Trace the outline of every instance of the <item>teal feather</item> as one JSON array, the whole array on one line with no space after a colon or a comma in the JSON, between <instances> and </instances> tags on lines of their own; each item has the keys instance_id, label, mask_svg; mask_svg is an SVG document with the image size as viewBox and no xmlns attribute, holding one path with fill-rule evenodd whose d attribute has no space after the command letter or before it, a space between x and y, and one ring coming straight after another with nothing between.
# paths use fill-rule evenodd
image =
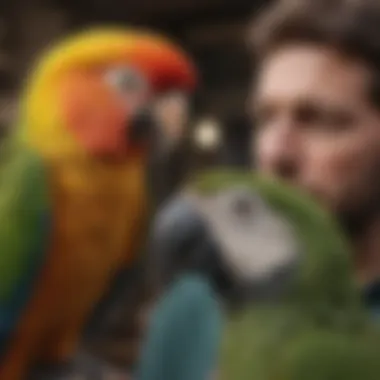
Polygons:
<instances>
[{"instance_id":1,"label":"teal feather","mask_svg":"<svg viewBox=\"0 0 380 380\"><path fill-rule=\"evenodd\" d=\"M142 353L136 376L137 380L183 380L208 379L210 374L216 369L218 347L222 329L222 312L216 296L208 280L201 275L188 273L182 276L160 300L152 317L152 321Z\"/></svg>"}]
</instances>

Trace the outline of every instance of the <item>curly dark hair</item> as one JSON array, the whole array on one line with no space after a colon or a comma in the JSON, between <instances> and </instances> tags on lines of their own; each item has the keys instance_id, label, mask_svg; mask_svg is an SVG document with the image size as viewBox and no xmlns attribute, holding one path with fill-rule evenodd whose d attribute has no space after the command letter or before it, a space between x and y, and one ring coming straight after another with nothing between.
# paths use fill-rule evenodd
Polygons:
<instances>
[{"instance_id":1,"label":"curly dark hair","mask_svg":"<svg viewBox=\"0 0 380 380\"><path fill-rule=\"evenodd\" d=\"M269 53L278 48L288 44L299 43L311 43L330 47L356 60L363 62L372 71L371 100L380 108L380 0L279 0L264 10L253 23L249 35L249 42L255 57L259 62Z\"/></svg>"}]
</instances>

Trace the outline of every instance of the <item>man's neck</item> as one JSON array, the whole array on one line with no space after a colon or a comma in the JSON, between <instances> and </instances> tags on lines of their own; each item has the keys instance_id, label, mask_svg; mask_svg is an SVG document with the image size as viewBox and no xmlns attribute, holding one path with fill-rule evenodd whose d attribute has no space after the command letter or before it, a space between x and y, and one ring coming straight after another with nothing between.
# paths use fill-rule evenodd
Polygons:
<instances>
[{"instance_id":1,"label":"man's neck","mask_svg":"<svg viewBox=\"0 0 380 380\"><path fill-rule=\"evenodd\" d=\"M365 285L380 279L380 215L365 231L363 234L354 241L355 257L355 265L357 269L357 276L361 284Z\"/></svg>"}]
</instances>

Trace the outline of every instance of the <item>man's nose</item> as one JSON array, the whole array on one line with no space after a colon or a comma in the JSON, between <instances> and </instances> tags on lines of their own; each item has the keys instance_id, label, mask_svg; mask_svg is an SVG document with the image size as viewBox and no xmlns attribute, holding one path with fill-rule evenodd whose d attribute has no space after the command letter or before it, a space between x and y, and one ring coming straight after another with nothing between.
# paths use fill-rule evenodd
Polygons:
<instances>
[{"instance_id":1,"label":"man's nose","mask_svg":"<svg viewBox=\"0 0 380 380\"><path fill-rule=\"evenodd\" d=\"M275 126L266 132L263 132L261 137L258 140L258 160L259 166L262 171L275 176L291 180L296 178L301 164L301 149L300 138L298 134L291 125L280 125L275 127Z\"/></svg>"}]
</instances>

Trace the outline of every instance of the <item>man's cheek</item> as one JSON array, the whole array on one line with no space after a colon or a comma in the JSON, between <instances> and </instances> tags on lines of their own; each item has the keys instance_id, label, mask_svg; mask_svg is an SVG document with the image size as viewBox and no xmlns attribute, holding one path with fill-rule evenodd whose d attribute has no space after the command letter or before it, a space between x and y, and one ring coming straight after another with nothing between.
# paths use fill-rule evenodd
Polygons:
<instances>
[{"instance_id":1,"label":"man's cheek","mask_svg":"<svg viewBox=\"0 0 380 380\"><path fill-rule=\"evenodd\" d=\"M362 181L364 180L363 175L366 171L366 167L364 157L356 154L356 152L337 147L330 151L326 151L310 158L309 166L305 167L306 187L310 187L312 192L329 208L333 211L341 206L340 204L347 202L347 194L351 193L355 193L363 186Z\"/></svg>"},{"instance_id":2,"label":"man's cheek","mask_svg":"<svg viewBox=\"0 0 380 380\"><path fill-rule=\"evenodd\" d=\"M309 171L322 177L330 177L326 179L339 181L340 177L343 181L343 179L350 176L352 171L355 167L355 165L360 165L363 158L363 151L353 144L345 139L333 139L330 137L329 141L322 141L309 144L307 151L308 159L310 166Z\"/></svg>"},{"instance_id":3,"label":"man's cheek","mask_svg":"<svg viewBox=\"0 0 380 380\"><path fill-rule=\"evenodd\" d=\"M310 149L307 156L302 164L302 173L300 177L300 185L313 196L328 206L332 206L339 191L340 184L343 180L343 174L339 164L337 162L335 153L320 152Z\"/></svg>"}]
</instances>

